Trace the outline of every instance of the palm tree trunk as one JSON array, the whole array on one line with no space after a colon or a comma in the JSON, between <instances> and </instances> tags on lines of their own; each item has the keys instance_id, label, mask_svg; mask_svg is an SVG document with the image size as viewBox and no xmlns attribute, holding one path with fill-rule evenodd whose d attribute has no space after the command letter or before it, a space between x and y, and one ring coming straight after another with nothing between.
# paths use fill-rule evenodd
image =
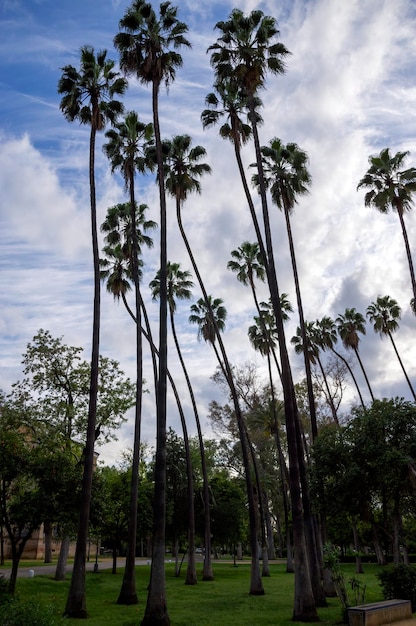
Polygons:
<instances>
[{"instance_id":1,"label":"palm tree trunk","mask_svg":"<svg viewBox=\"0 0 416 626\"><path fill-rule=\"evenodd\" d=\"M351 367L346 359L340 354L332 347L330 347L331 351L339 358L343 361L347 368L352 378L358 393L362 407L365 408L365 405L359 388L358 384Z\"/></svg>"},{"instance_id":2,"label":"palm tree trunk","mask_svg":"<svg viewBox=\"0 0 416 626\"><path fill-rule=\"evenodd\" d=\"M160 279L159 338L159 372L157 394L157 414L155 470L154 507L153 540L153 552L150 581L144 618L141 626L168 626L170 622L167 608L165 570L165 534L166 512L166 416L167 358L167 245L166 200L164 182L163 163L158 108L159 81L154 80L152 84L153 119L156 150L160 208Z\"/></svg>"},{"instance_id":3,"label":"palm tree trunk","mask_svg":"<svg viewBox=\"0 0 416 626\"><path fill-rule=\"evenodd\" d=\"M290 220L289 209L286 197L283 191L283 202L285 219L292 265L298 309L300 326L301 330L305 368L311 424L312 436L312 440L315 440L318 432L317 427L315 404L309 355L308 350L309 342L306 333L301 295L297 267L294 245Z\"/></svg>"},{"instance_id":4,"label":"palm tree trunk","mask_svg":"<svg viewBox=\"0 0 416 626\"><path fill-rule=\"evenodd\" d=\"M61 581L65 580L66 574L66 565L68 557L69 550L70 544L70 539L69 534L65 533L61 540L60 549L58 560L55 572L54 580Z\"/></svg>"},{"instance_id":5,"label":"palm tree trunk","mask_svg":"<svg viewBox=\"0 0 416 626\"><path fill-rule=\"evenodd\" d=\"M187 473L187 490L188 512L188 563L185 584L189 585L193 585L197 584L196 566L195 559L195 521L194 498L193 472L187 427L184 415L181 412L181 421L184 439ZM172 332L174 338L174 342L184 371L186 371L176 333L172 308L170 308L170 317Z\"/></svg>"},{"instance_id":6,"label":"palm tree trunk","mask_svg":"<svg viewBox=\"0 0 416 626\"><path fill-rule=\"evenodd\" d=\"M398 207L398 213L401 227L404 241L405 245L409 268L410 273L413 292L413 296L415 303L416 307L416 281L411 252L404 220L403 214L403 210Z\"/></svg>"},{"instance_id":7,"label":"palm tree trunk","mask_svg":"<svg viewBox=\"0 0 416 626\"><path fill-rule=\"evenodd\" d=\"M335 424L339 425L339 422L334 402L329 387L328 381L321 361L318 355L317 357L317 361L321 371L325 386L327 395L327 400L329 404L334 422Z\"/></svg>"},{"instance_id":8,"label":"palm tree trunk","mask_svg":"<svg viewBox=\"0 0 416 626\"><path fill-rule=\"evenodd\" d=\"M354 348L354 351L356 355L357 359L359 363L365 379L369 390L372 401L375 399L373 393L367 376L358 352L357 348Z\"/></svg>"},{"instance_id":9,"label":"palm tree trunk","mask_svg":"<svg viewBox=\"0 0 416 626\"><path fill-rule=\"evenodd\" d=\"M246 482L249 513L250 543L252 556L251 563L250 595L264 595L264 590L260 573L257 542L256 523L256 513L254 499L253 487L251 479L249 457L244 429L244 425L239 404L238 397L234 384L232 372L224 346L215 319L213 312L210 308L208 296L183 227L181 216L180 200L177 197L177 205L176 203L178 225L195 273L206 303L210 310L210 314L215 328L216 338L220 347L222 359L219 360L220 366L224 368L226 379L230 388L233 403L235 410L241 445Z\"/></svg>"},{"instance_id":10,"label":"palm tree trunk","mask_svg":"<svg viewBox=\"0 0 416 626\"><path fill-rule=\"evenodd\" d=\"M415 401L416 401L416 395L412 385L409 379L401 359L394 341L391 333L389 331L388 333L389 337L393 346L395 352L398 359L403 372L412 394Z\"/></svg>"},{"instance_id":11,"label":"palm tree trunk","mask_svg":"<svg viewBox=\"0 0 416 626\"><path fill-rule=\"evenodd\" d=\"M130 207L132 230L132 267L135 295L135 302L136 324L135 328L136 344L136 389L135 422L132 462L132 470L130 490L130 503L127 542L127 551L122 584L116 604L127 605L133 605L138 603L136 584L135 565L137 534L137 522L140 452L141 432L142 398L143 373L142 354L141 311L141 297L139 283L138 250L134 185L134 174L132 173L129 180L130 194Z\"/></svg>"},{"instance_id":12,"label":"palm tree trunk","mask_svg":"<svg viewBox=\"0 0 416 626\"><path fill-rule=\"evenodd\" d=\"M299 460L299 453L296 432L296 423L298 419L296 401L286 345L277 279L275 269L273 250L265 188L260 146L255 118L254 104L251 98L250 115L254 138L259 179L267 255L265 264L278 333L281 362L289 459L290 490L292 503L293 533L294 539L295 585L295 594L293 616L293 621L312 621L317 619L316 606L312 589L308 559L306 548Z\"/></svg>"},{"instance_id":13,"label":"palm tree trunk","mask_svg":"<svg viewBox=\"0 0 416 626\"><path fill-rule=\"evenodd\" d=\"M64 615L71 618L87 618L85 587L85 568L92 483L94 467L94 452L99 366L100 312L100 273L96 210L95 173L95 144L96 130L93 122L91 128L89 166L90 188L91 220L94 275L94 298L91 367L89 401L86 440L83 456L84 462L77 540L72 575Z\"/></svg>"},{"instance_id":14,"label":"palm tree trunk","mask_svg":"<svg viewBox=\"0 0 416 626\"><path fill-rule=\"evenodd\" d=\"M203 581L211 581L214 579L212 567L211 548L211 522L209 485L204 445L201 426L196 402L191 383L177 337L176 332L173 313L171 311L171 321L172 331L178 355L182 368L188 388L194 413L197 429L200 452L203 481L204 515L204 543L205 549L203 573Z\"/></svg>"}]
</instances>

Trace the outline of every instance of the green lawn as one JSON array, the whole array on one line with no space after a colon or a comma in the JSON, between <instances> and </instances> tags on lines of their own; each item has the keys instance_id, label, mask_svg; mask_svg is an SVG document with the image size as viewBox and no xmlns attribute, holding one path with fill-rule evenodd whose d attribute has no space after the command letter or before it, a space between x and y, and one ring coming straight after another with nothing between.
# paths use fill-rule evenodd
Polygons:
<instances>
[{"instance_id":1,"label":"green lawn","mask_svg":"<svg viewBox=\"0 0 416 626\"><path fill-rule=\"evenodd\" d=\"M200 582L195 586L185 586L183 577L175 578L173 574L173 564L167 564L166 575L168 608L172 626L286 626L297 624L291 620L293 603L293 575L286 573L284 564L274 564L270 565L271 577L263 579L265 596L252 596L248 595L250 567L249 562L234 567L231 563L214 563L214 582ZM121 583L121 570L114 576L110 570L101 570L97 573L87 572L87 606L89 617L88 626L138 626L142 618L146 601L150 567L146 565L137 567L137 588L140 604L131 607L117 606L116 601ZM69 576L65 582L57 582L47 576L38 575L33 578L19 578L17 584L17 592L22 599L37 599L41 604L53 605L55 614L60 617L64 609L69 583ZM381 591L376 574L379 569L376 565L366 565L358 580L368 586L364 602L372 602L382 599ZM319 609L320 623L325 626L335 625L341 621L341 608L338 599L332 597L328 602L328 607ZM354 565L345 565L344 569L347 580L354 575ZM79 620L67 619L64 624L79 624Z\"/></svg>"}]
</instances>

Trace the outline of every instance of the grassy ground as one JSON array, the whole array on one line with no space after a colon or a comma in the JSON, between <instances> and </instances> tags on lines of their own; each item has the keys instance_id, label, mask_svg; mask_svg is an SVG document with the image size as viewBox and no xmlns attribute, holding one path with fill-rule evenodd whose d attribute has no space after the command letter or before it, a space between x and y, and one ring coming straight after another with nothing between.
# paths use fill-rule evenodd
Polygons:
<instances>
[{"instance_id":1,"label":"grassy ground","mask_svg":"<svg viewBox=\"0 0 416 626\"><path fill-rule=\"evenodd\" d=\"M252 596L248 595L250 570L249 562L234 567L231 563L214 563L214 582L200 582L195 586L185 586L183 577L175 579L172 564L167 564L166 574L168 610L172 626L288 626L298 624L291 620L293 607L293 575L286 573L284 564L274 564L270 566L271 578L263 578L265 596ZM143 616L147 594L150 566L137 566L137 590L140 604L131 607L118 606L116 602L122 579L122 569L114 576L110 570L102 570L97 573L86 572L88 626L138 626ZM33 578L20 578L17 582L17 592L22 599L35 599L44 605L53 605L55 614L60 617L64 609L69 585L69 576L65 582L56 582L51 577L38 575ZM376 565L366 565L359 581L367 586L365 602L374 602L382 599L381 591L376 574L379 569ZM337 598L329 598L327 607L318 609L321 625L332 626L341 621L341 607ZM354 565L345 565L344 569L347 581L354 576ZM63 624L79 624L79 620L66 619ZM352 591L350 604L354 604Z\"/></svg>"}]
</instances>

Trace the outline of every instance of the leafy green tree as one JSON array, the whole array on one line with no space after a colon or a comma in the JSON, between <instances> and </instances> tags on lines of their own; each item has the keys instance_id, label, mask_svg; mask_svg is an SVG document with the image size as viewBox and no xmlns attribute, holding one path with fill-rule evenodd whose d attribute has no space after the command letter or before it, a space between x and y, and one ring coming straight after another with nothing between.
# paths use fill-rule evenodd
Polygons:
<instances>
[{"instance_id":1,"label":"leafy green tree","mask_svg":"<svg viewBox=\"0 0 416 626\"><path fill-rule=\"evenodd\" d=\"M168 84L174 80L177 68L182 67L182 56L176 51L182 47L191 47L185 36L188 30L188 26L177 18L177 9L169 1L160 3L158 16L151 4L143 0L134 0L119 23L121 31L114 38L115 47L120 53L120 67L128 74L135 74L140 83L152 85L152 102L160 207L160 276L161 280L159 326L159 372L157 396L157 452L155 478L154 540L151 579L143 624L169 624L166 601L164 565L165 551L165 499L166 467L165 457L166 435L166 390L167 368L167 236L166 202L162 146L159 117L159 93L162 82Z\"/></svg>"},{"instance_id":2,"label":"leafy green tree","mask_svg":"<svg viewBox=\"0 0 416 626\"><path fill-rule=\"evenodd\" d=\"M58 93L63 94L60 107L66 119L71 122L77 120L82 124L88 124L90 128L90 151L89 164L90 198L94 276L94 303L91 364L90 403L84 464L83 493L74 566L65 612L69 617L85 617L87 613L85 595L85 563L87 547L88 523L93 472L96 410L96 405L98 390L99 360L100 302L100 276L96 210L95 166L95 150L96 132L103 130L107 120L114 121L124 108L113 96L123 94L128 84L114 69L114 62L107 59L107 50L101 51L95 55L93 47L87 46L81 47L80 71L70 65L65 66L58 84Z\"/></svg>"},{"instance_id":3,"label":"leafy green tree","mask_svg":"<svg viewBox=\"0 0 416 626\"><path fill-rule=\"evenodd\" d=\"M118 604L138 604L135 575L135 560L137 525L137 509L138 475L141 429L143 370L143 356L141 322L141 303L139 267L139 240L136 225L137 221L136 216L135 179L136 173L145 171L146 165L144 154L146 150L146 145L152 137L153 131L151 124L146 125L139 121L138 115L134 112L129 112L122 122L115 123L113 128L106 132L106 137L108 141L104 146L104 151L110 160L112 172L120 170L130 197L130 232L126 242L131 249L129 257L135 294L136 339L136 391L135 414L135 428L133 449L129 536L127 554L122 586L117 600Z\"/></svg>"},{"instance_id":4,"label":"leafy green tree","mask_svg":"<svg viewBox=\"0 0 416 626\"><path fill-rule=\"evenodd\" d=\"M345 349L348 350L353 350L356 356L367 384L371 398L374 402L374 396L365 370L360 357L358 348L360 339L359 334L366 334L365 319L361 313L357 312L355 308L346 308L345 313L338 315L335 321L337 325L337 329Z\"/></svg>"},{"instance_id":5,"label":"leafy green tree","mask_svg":"<svg viewBox=\"0 0 416 626\"><path fill-rule=\"evenodd\" d=\"M410 246L404 219L405 212L411 210L413 202L412 196L416 190L416 167L402 169L404 163L409 154L409 151L398 152L394 155L390 154L389 148L384 148L379 155L369 156L370 167L359 183L357 189L364 187L370 189L365 196L365 206L372 206L382 213L388 213L390 208L398 214L405 246L410 273L413 292L412 300L416 299L416 282Z\"/></svg>"},{"instance_id":6,"label":"leafy green tree","mask_svg":"<svg viewBox=\"0 0 416 626\"><path fill-rule=\"evenodd\" d=\"M381 338L384 336L388 336L390 340L414 399L416 402L416 394L405 369L392 335L398 328L398 321L401 316L401 309L397 302L387 294L385 297L378 296L376 302L372 302L367 308L366 316L373 325L374 331L379 334Z\"/></svg>"}]
</instances>

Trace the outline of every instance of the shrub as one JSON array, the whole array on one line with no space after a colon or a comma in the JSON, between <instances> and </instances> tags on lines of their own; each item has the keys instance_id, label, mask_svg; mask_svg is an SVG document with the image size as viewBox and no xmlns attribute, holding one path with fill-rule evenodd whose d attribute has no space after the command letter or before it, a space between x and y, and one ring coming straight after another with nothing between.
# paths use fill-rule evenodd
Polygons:
<instances>
[{"instance_id":1,"label":"shrub","mask_svg":"<svg viewBox=\"0 0 416 626\"><path fill-rule=\"evenodd\" d=\"M416 568L402 564L393 568L387 569L379 573L378 576L382 590L384 599L402 599L411 601L412 608L412 612L416 611Z\"/></svg>"},{"instance_id":2,"label":"shrub","mask_svg":"<svg viewBox=\"0 0 416 626\"><path fill-rule=\"evenodd\" d=\"M22 601L17 598L12 598L10 601L0 605L0 624L3 626L55 626L63 620L53 617L53 608L42 606L33 601Z\"/></svg>"}]
</instances>

